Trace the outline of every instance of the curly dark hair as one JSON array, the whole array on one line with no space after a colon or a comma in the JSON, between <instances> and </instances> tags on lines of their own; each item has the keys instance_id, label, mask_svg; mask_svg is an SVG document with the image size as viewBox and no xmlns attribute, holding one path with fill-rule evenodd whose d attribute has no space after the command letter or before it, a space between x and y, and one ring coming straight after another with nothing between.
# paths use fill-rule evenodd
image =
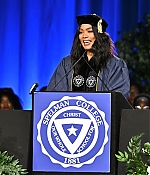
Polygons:
<instances>
[{"instance_id":1,"label":"curly dark hair","mask_svg":"<svg viewBox=\"0 0 150 175\"><path fill-rule=\"evenodd\" d=\"M3 96L7 96L9 100L12 104L14 109L21 110L23 109L21 103L21 99L13 92L12 88L0 88L0 101L2 97Z\"/></svg>"},{"instance_id":2,"label":"curly dark hair","mask_svg":"<svg viewBox=\"0 0 150 175\"><path fill-rule=\"evenodd\" d=\"M90 51L93 52L93 56L94 55L92 59L93 63L93 70L94 68L97 73L101 68L106 66L106 64L110 58L114 55L116 55L115 47L112 40L111 39L108 33L104 32L102 33L98 33L97 28L96 26L92 26L93 31L96 39ZM80 42L79 37L79 32L80 26L76 33L74 38L73 45L71 51L71 60L72 66L78 60L85 51L83 47ZM85 61L83 60L82 60L77 64L76 69L77 70L79 70L81 65L83 64L81 63Z\"/></svg>"}]
</instances>

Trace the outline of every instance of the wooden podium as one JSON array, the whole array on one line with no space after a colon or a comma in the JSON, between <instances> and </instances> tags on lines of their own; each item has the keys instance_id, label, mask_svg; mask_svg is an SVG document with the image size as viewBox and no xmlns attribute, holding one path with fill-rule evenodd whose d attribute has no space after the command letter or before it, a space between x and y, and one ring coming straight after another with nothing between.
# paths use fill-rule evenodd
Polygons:
<instances>
[{"instance_id":1,"label":"wooden podium","mask_svg":"<svg viewBox=\"0 0 150 175\"><path fill-rule=\"evenodd\" d=\"M71 175L94 175L96 174L92 172L88 173L67 172L32 172L32 142L33 124L32 111L27 111L23 110L21 111L12 110L10 111L0 111L0 150L2 151L7 150L10 155L15 155L15 158L19 159L24 168L27 168L31 175L45 175L49 174L56 175L62 175L66 174ZM121 132L120 139L119 137L120 127L120 122L122 109L130 109L132 112L132 108L125 98L119 93L115 92L111 92L111 115L112 113L111 120L111 142L110 169L110 173L96 173L98 175L116 175L118 170L118 163L116 158L114 154L118 152L119 143L119 139L122 140L122 137L124 137Z\"/></svg>"}]
</instances>

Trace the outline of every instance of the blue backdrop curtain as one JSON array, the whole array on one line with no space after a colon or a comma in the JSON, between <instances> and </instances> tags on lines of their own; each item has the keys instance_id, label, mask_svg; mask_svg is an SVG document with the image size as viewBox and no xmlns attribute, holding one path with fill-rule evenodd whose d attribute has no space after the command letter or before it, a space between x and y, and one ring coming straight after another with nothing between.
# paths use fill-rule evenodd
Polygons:
<instances>
[{"instance_id":1,"label":"blue backdrop curtain","mask_svg":"<svg viewBox=\"0 0 150 175\"><path fill-rule=\"evenodd\" d=\"M123 32L131 29L139 22L145 13L150 13L150 0L0 0L0 62L1 72L0 87L11 87L14 91L21 99L23 103L23 109L31 109L32 98L29 94L29 91L34 82L39 82L39 89L48 84L53 72L62 58L66 56L70 53L74 35L77 28L75 17L79 15L96 13L108 21L109 25L107 32L109 33L114 42L121 37L118 32Z\"/></svg>"}]
</instances>

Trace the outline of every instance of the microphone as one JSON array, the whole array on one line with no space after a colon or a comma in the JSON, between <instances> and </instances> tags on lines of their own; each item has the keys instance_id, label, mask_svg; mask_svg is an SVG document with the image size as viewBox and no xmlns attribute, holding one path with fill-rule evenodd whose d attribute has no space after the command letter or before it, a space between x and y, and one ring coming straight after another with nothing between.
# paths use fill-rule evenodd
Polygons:
<instances>
[{"instance_id":1,"label":"microphone","mask_svg":"<svg viewBox=\"0 0 150 175\"><path fill-rule=\"evenodd\" d=\"M64 77L67 77L65 76L69 74L69 73L76 65L83 57L84 59L84 56L87 51L85 50L81 57L76 61L65 75L60 79L50 91L53 91L56 86L61 82Z\"/></svg>"},{"instance_id":2,"label":"microphone","mask_svg":"<svg viewBox=\"0 0 150 175\"><path fill-rule=\"evenodd\" d=\"M98 76L94 69L93 69L86 59L84 57L84 60L86 63L94 73L98 78L104 85L109 92L111 92L108 87L100 77L101 76Z\"/></svg>"},{"instance_id":3,"label":"microphone","mask_svg":"<svg viewBox=\"0 0 150 175\"><path fill-rule=\"evenodd\" d=\"M39 83L34 83L31 88L29 94L32 94L36 89L39 85L37 84Z\"/></svg>"}]
</instances>

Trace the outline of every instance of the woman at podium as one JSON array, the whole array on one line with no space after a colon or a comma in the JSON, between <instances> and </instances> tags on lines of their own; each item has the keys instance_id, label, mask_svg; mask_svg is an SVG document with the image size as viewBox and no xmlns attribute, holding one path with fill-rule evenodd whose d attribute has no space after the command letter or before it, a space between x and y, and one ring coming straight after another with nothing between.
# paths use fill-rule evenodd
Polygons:
<instances>
[{"instance_id":1,"label":"woman at podium","mask_svg":"<svg viewBox=\"0 0 150 175\"><path fill-rule=\"evenodd\" d=\"M75 35L70 55L62 59L62 60L56 69L51 79L47 88L47 91L78 91L76 92L85 91L115 91L120 92L127 98L129 94L130 85L129 80L128 69L125 61L117 57L116 54L114 45L108 33L106 33L106 28L108 27L108 23L102 18L95 14L90 15L85 15L76 17L78 25L79 26Z\"/></svg>"}]
</instances>

